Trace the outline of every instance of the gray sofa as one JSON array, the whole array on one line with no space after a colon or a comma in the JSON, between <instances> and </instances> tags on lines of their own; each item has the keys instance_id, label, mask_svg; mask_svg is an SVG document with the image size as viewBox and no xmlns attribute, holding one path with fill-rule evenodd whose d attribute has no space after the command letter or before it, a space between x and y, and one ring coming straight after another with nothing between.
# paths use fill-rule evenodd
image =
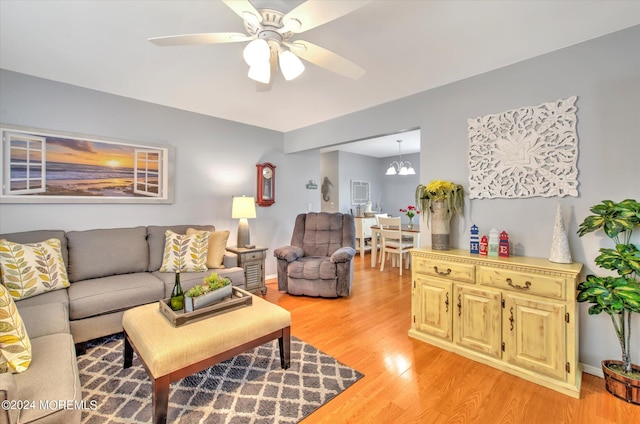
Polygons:
<instances>
[{"instance_id":1,"label":"gray sofa","mask_svg":"<svg viewBox=\"0 0 640 424\"><path fill-rule=\"evenodd\" d=\"M215 230L214 226L178 225L88 230L84 231L41 230L0 235L0 238L19 243L33 243L55 238L60 240L63 257L71 284L68 288L49 292L17 301L16 305L32 342L33 356L29 369L20 374L0 374L0 399L35 400L37 407L39 400L82 400L82 394L76 362L76 352L83 353L87 341L122 331L122 314L129 308L158 301L171 295L176 274L160 272L165 244L165 232L169 230L184 235L188 228L211 231ZM21 410L19 420L15 411L0 410L0 423L67 423L80 422L80 410L62 408L39 410ZM244 270L237 266L237 255L226 251L223 262L224 268L209 270L205 272L182 272L181 283L184 290L190 289L213 271L230 279L234 285L244 286Z\"/></svg>"}]
</instances>

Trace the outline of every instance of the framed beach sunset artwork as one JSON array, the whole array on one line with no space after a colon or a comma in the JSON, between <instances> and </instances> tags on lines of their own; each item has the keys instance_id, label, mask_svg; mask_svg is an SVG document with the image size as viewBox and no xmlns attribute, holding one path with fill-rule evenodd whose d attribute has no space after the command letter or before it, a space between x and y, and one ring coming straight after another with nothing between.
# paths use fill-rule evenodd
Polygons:
<instances>
[{"instance_id":1,"label":"framed beach sunset artwork","mask_svg":"<svg viewBox=\"0 0 640 424\"><path fill-rule=\"evenodd\" d=\"M0 152L0 162L2 166L2 190L0 194L0 203L168 203L172 203L173 197L170 185L173 147L123 141L96 137L3 125L2 130L2 148Z\"/></svg>"}]
</instances>

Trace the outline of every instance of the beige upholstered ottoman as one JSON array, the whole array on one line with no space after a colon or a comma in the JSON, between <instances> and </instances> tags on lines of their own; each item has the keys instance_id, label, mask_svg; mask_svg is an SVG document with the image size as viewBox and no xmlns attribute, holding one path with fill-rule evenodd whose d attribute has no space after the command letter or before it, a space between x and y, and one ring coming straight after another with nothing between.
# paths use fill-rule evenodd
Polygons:
<instances>
[{"instance_id":1,"label":"beige upholstered ottoman","mask_svg":"<svg viewBox=\"0 0 640 424\"><path fill-rule=\"evenodd\" d=\"M166 423L170 383L210 367L215 364L231 358L245 351L275 339L279 339L281 366L286 369L290 362L290 312L255 296L252 300L252 305L175 327L161 314L158 304L150 304L130 309L124 312L122 324L125 332L124 367L129 368L132 363L134 349L151 378L153 394L153 423Z\"/></svg>"}]
</instances>

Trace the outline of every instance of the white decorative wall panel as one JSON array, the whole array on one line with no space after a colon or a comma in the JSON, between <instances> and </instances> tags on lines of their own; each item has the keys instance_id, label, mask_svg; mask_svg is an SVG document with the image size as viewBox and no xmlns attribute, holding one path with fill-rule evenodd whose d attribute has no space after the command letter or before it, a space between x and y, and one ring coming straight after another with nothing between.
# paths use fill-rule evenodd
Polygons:
<instances>
[{"instance_id":1,"label":"white decorative wall panel","mask_svg":"<svg viewBox=\"0 0 640 424\"><path fill-rule=\"evenodd\" d=\"M578 148L578 140L576 130L576 96L531 107L525 107L498 114L493 114L468 120L470 183L470 199L495 198L517 198L565 196L578 196L577 166Z\"/></svg>"}]
</instances>

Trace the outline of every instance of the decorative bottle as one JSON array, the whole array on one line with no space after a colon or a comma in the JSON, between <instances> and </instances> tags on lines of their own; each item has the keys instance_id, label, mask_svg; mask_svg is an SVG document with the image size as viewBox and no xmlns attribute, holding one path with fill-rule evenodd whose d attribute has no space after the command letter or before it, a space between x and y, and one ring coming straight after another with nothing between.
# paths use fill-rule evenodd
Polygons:
<instances>
[{"instance_id":1,"label":"decorative bottle","mask_svg":"<svg viewBox=\"0 0 640 424\"><path fill-rule=\"evenodd\" d=\"M184 296L180 281L180 272L178 269L175 273L175 283L172 292L170 302L171 309L174 311L179 311L183 309L184 305Z\"/></svg>"}]
</instances>

